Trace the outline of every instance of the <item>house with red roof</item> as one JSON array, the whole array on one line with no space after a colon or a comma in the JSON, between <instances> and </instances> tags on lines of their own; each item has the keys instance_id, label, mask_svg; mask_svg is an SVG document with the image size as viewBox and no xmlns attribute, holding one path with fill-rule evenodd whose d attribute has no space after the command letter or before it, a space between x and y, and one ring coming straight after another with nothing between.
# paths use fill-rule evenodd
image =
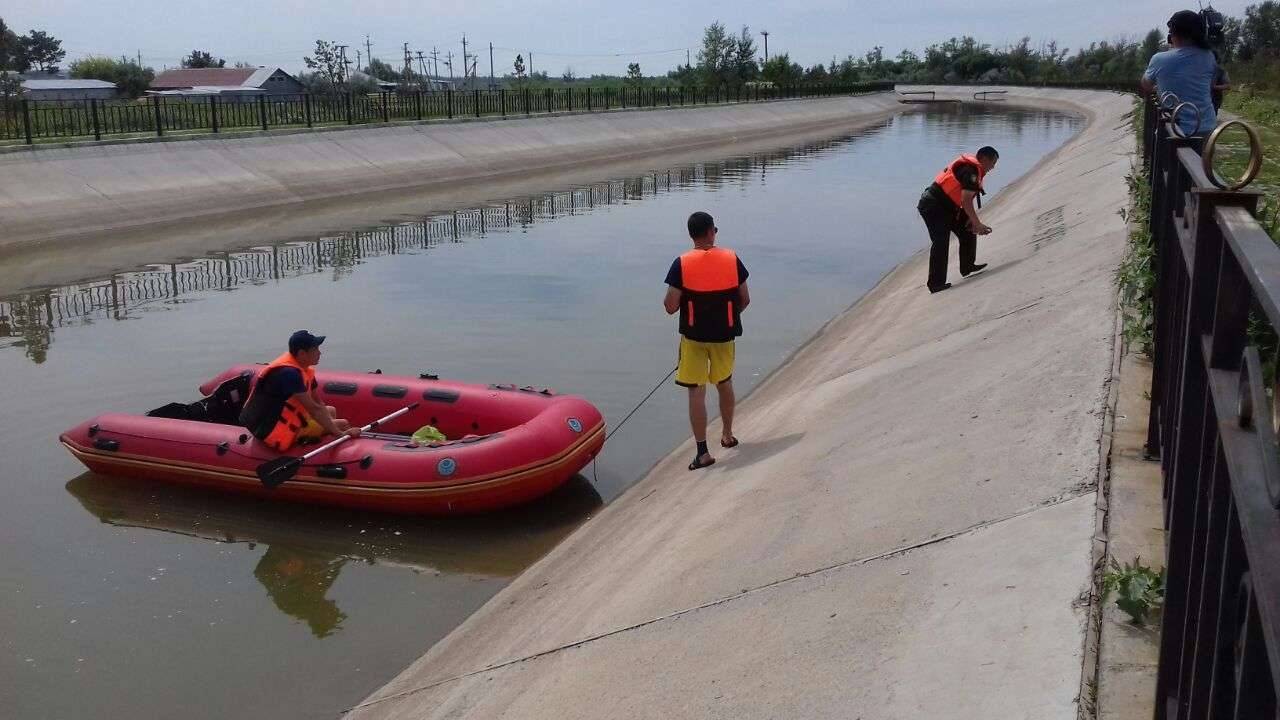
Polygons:
<instances>
[{"instance_id":1,"label":"house with red roof","mask_svg":"<svg viewBox=\"0 0 1280 720\"><path fill-rule=\"evenodd\" d=\"M157 74L149 87L156 94L200 95L227 94L241 95L256 94L278 95L303 93L307 90L296 78L279 68L260 67L256 68L192 68L167 70Z\"/></svg>"}]
</instances>

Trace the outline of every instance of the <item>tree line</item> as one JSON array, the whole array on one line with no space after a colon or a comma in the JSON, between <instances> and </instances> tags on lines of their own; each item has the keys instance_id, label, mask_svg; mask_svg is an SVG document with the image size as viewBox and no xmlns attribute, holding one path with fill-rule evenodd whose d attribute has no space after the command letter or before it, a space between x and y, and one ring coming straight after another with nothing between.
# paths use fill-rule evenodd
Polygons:
<instances>
[{"instance_id":1,"label":"tree line","mask_svg":"<svg viewBox=\"0 0 1280 720\"><path fill-rule=\"evenodd\" d=\"M754 35L745 24L736 34L717 21L705 28L697 58L662 75L645 76L639 63L630 63L625 76L597 75L579 78L570 66L556 79L544 72L528 73L521 56L501 79L502 85L520 87L572 84L647 86L662 85L739 86L752 83L771 83L782 87L803 84L850 84L875 81L940 83L953 82L1043 82L1091 80L1129 82L1140 76L1151 56L1164 48L1164 32L1154 28L1144 34L1100 41L1072 50L1051 41L1035 44L1028 38L999 48L971 36L955 37L928 46L920 53L908 49L887 58L882 47L804 67L785 50L762 59ZM1223 40L1215 49L1237 82L1246 81L1263 88L1280 89L1280 0L1269 0L1247 7L1242 17L1225 17ZM375 58L357 73L352 73L336 42L317 40L315 51L303 60L308 70L297 76L311 92L374 92L378 80L419 87L424 78L411 69L407 73ZM30 71L56 72L66 55L58 39L37 28L20 35L0 20L0 100L10 100L20 93L19 73ZM148 89L156 72L132 59L89 56L70 63L70 76L115 82L124 96L138 97ZM195 50L181 61L186 68L226 67L226 61L205 50Z\"/></svg>"}]
</instances>

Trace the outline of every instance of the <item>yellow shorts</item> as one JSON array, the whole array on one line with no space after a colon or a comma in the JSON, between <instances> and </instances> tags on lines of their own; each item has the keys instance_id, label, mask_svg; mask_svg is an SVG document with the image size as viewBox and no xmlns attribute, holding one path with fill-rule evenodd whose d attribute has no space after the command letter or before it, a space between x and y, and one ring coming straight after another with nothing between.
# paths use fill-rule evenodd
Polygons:
<instances>
[{"instance_id":1,"label":"yellow shorts","mask_svg":"<svg viewBox=\"0 0 1280 720\"><path fill-rule=\"evenodd\" d=\"M679 357L675 380L676 384L686 387L696 387L708 384L719 384L730 380L733 374L735 355L735 345L733 341L714 343L693 341L681 336L679 346Z\"/></svg>"}]
</instances>

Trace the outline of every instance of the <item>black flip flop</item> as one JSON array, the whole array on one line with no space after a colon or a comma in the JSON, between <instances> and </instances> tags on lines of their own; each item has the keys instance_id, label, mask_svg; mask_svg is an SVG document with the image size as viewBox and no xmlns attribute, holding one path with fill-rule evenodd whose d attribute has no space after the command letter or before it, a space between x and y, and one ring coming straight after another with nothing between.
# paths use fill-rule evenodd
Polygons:
<instances>
[{"instance_id":1,"label":"black flip flop","mask_svg":"<svg viewBox=\"0 0 1280 720\"><path fill-rule=\"evenodd\" d=\"M722 438L720 442L722 447L726 449L735 447L739 445L739 440L735 437L731 436L729 442L725 442Z\"/></svg>"},{"instance_id":2,"label":"black flip flop","mask_svg":"<svg viewBox=\"0 0 1280 720\"><path fill-rule=\"evenodd\" d=\"M692 471L708 467L715 464L716 460L712 458L708 461L704 462L700 462L700 456L688 465L688 470Z\"/></svg>"}]
</instances>

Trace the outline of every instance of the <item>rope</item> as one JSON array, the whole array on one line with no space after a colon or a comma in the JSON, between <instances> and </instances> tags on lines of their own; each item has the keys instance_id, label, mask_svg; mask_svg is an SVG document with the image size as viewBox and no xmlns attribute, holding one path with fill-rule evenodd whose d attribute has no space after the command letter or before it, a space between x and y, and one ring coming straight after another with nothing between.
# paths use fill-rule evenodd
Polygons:
<instances>
[{"instance_id":1,"label":"rope","mask_svg":"<svg viewBox=\"0 0 1280 720\"><path fill-rule=\"evenodd\" d=\"M613 429L606 434L605 443L626 424L631 418L666 382L675 373L677 368L673 367L649 392ZM598 483L598 457L593 462L593 483Z\"/></svg>"}]
</instances>

